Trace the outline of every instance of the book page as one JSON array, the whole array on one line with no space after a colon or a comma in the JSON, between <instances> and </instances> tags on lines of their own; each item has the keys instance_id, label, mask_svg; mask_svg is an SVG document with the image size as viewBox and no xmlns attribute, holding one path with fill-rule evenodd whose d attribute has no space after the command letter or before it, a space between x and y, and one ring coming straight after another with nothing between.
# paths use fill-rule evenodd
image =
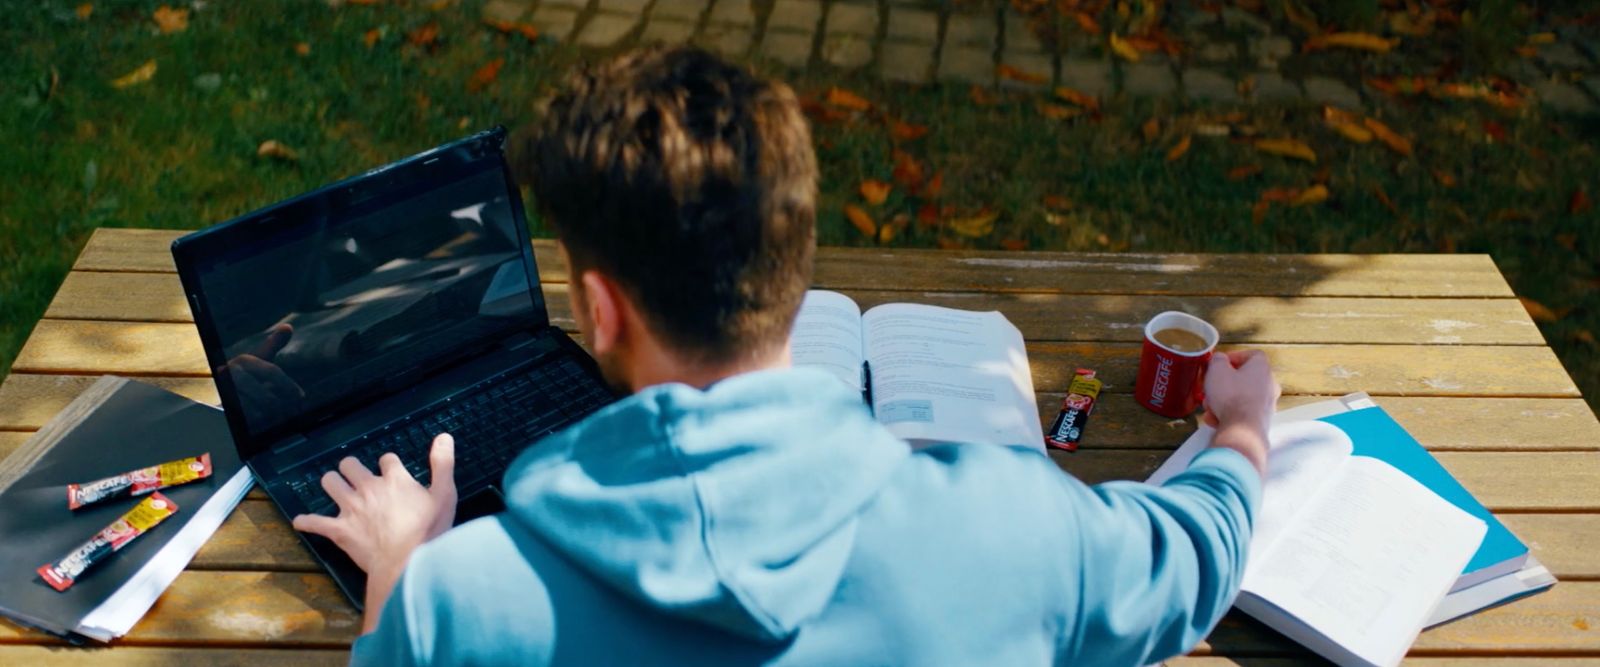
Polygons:
<instances>
[{"instance_id":1,"label":"book page","mask_svg":"<svg viewBox=\"0 0 1600 667\"><path fill-rule=\"evenodd\" d=\"M1302 512L1263 555L1248 566L1242 588L1368 664L1396 664L1422 628L1431 611L1453 583L1487 531L1484 523L1434 494L1424 486L1384 462L1368 457L1350 457L1320 499ZM1257 615L1266 613L1263 607L1246 605L1242 595L1241 607ZM1272 613L1262 620L1273 626Z\"/></svg>"},{"instance_id":2,"label":"book page","mask_svg":"<svg viewBox=\"0 0 1600 667\"><path fill-rule=\"evenodd\" d=\"M912 304L887 304L872 309L863 317L866 356L870 364L873 402L876 418L902 439L918 441L988 443L1027 446L1043 450L1043 439L1024 342L1020 332L998 312L975 312Z\"/></svg>"},{"instance_id":3,"label":"book page","mask_svg":"<svg viewBox=\"0 0 1600 667\"><path fill-rule=\"evenodd\" d=\"M822 290L810 290L806 295L799 311L790 336L792 365L818 368L834 375L847 385L858 391L863 391L862 376L862 316L858 305L850 298L840 293Z\"/></svg>"}]
</instances>

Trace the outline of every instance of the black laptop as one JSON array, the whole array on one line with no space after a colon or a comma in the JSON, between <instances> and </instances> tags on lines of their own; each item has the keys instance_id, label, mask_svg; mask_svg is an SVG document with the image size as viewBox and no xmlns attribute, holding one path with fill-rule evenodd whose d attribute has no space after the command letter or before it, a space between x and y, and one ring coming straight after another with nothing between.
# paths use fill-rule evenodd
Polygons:
<instances>
[{"instance_id":1,"label":"black laptop","mask_svg":"<svg viewBox=\"0 0 1600 667\"><path fill-rule=\"evenodd\" d=\"M525 448L615 400L588 354L549 321L524 220L524 209L503 157L504 129L495 128L178 239L171 248L240 458L251 468L268 495L289 518L302 513L338 514L319 479L349 455L376 471L378 456L392 450L425 485L431 480L427 453L436 434L449 432L456 440L457 523L504 509L500 487L508 464ZM300 535L358 609L364 600L365 575L324 537Z\"/></svg>"}]
</instances>

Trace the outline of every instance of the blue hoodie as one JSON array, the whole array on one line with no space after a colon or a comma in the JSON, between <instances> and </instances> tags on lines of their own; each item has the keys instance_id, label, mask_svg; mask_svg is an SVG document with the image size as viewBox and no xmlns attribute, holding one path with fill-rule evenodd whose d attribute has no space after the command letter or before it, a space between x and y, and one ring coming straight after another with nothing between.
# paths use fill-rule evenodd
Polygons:
<instances>
[{"instance_id":1,"label":"blue hoodie","mask_svg":"<svg viewBox=\"0 0 1600 667\"><path fill-rule=\"evenodd\" d=\"M1161 488L1122 481L1087 487L1037 451L988 445L946 445L914 452L872 419L857 395L823 372L792 368L732 377L703 390L677 384L650 387L529 448L506 472L507 512L463 524L417 550L383 610L378 628L355 643L351 662L362 665L949 665L1144 664L1187 651L1211 629L1236 596L1260 489L1257 474L1241 454L1210 450Z\"/></svg>"}]
</instances>

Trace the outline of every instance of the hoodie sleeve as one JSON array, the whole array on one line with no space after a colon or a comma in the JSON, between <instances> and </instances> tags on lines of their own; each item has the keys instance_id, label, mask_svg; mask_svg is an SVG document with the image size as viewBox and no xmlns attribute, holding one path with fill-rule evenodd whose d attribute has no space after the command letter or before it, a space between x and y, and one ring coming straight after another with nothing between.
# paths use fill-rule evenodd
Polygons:
<instances>
[{"instance_id":1,"label":"hoodie sleeve","mask_svg":"<svg viewBox=\"0 0 1600 667\"><path fill-rule=\"evenodd\" d=\"M1067 570L1058 574L1079 594L1067 597L1056 664L1141 665L1187 652L1208 634L1235 600L1242 576L1261 484L1258 473L1241 454L1225 449L1212 449L1200 454L1186 471L1159 487L1131 482L1112 482L1090 487L1069 476L1061 476L1060 493L1051 493L1049 516L1070 517L1066 539L1075 545L1055 561Z\"/></svg>"}]
</instances>

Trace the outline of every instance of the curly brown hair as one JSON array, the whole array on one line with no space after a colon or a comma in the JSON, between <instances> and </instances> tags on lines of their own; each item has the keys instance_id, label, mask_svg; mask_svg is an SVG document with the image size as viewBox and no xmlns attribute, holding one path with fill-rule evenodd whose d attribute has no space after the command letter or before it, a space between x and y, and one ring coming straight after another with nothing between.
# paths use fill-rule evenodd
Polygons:
<instances>
[{"instance_id":1,"label":"curly brown hair","mask_svg":"<svg viewBox=\"0 0 1600 667\"><path fill-rule=\"evenodd\" d=\"M677 351L699 361L717 363L767 351L785 342L811 276L815 242L816 161L807 123L792 89L781 82L763 79L699 49L654 47L626 53L607 61L578 69L549 103L542 124L528 139L512 142L513 163L520 180L531 185L538 211L563 241L576 274L593 267L612 277L636 302L651 326Z\"/></svg>"}]
</instances>

